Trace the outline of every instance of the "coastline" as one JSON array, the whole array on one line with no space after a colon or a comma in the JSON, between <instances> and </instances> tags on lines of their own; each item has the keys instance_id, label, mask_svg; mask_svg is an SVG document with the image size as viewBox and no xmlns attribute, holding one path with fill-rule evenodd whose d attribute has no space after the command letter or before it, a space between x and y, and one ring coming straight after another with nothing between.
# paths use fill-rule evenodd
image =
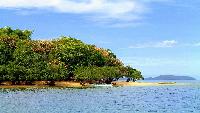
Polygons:
<instances>
[{"instance_id":1,"label":"coastline","mask_svg":"<svg viewBox=\"0 0 200 113\"><path fill-rule=\"evenodd\" d=\"M7 81L5 82L4 82L0 84L0 88L5 88L9 89L14 88L41 88L56 87L71 88L87 88L92 87L92 85L88 83L83 83L71 81L56 81L52 82L48 81L35 81L31 83L33 84L23 84L23 81L22 84L17 84L13 85L11 82Z\"/></svg>"},{"instance_id":2,"label":"coastline","mask_svg":"<svg viewBox=\"0 0 200 113\"><path fill-rule=\"evenodd\" d=\"M46 88L50 87L67 88L88 88L92 87L99 86L99 85L100 84L94 84L84 83L84 84L79 82L67 81L56 81L55 80L54 85L48 85L47 82L43 81L37 81L36 83L35 81L33 85L13 85L9 84L5 85L0 85L0 88L9 89L17 88L21 89L20 88L24 89L29 88ZM122 82L116 81L118 82L113 82L112 81L111 86L117 87L120 86L124 87L122 86L157 86L174 85L177 83L173 82ZM100 86L104 86L104 84L101 85Z\"/></svg>"},{"instance_id":3,"label":"coastline","mask_svg":"<svg viewBox=\"0 0 200 113\"><path fill-rule=\"evenodd\" d=\"M173 82L112 82L112 85L115 86L157 86L170 85L174 85L177 83Z\"/></svg>"}]
</instances>

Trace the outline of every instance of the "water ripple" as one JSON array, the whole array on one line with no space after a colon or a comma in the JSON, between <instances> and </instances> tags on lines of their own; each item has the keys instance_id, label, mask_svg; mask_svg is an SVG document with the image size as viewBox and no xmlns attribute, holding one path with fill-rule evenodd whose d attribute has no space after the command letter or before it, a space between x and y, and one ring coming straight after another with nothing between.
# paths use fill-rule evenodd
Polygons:
<instances>
[{"instance_id":1,"label":"water ripple","mask_svg":"<svg viewBox=\"0 0 200 113\"><path fill-rule=\"evenodd\" d=\"M176 86L156 86L154 87L114 87L83 89L52 89L18 90L0 90L0 113L200 113L200 87Z\"/></svg>"}]
</instances>

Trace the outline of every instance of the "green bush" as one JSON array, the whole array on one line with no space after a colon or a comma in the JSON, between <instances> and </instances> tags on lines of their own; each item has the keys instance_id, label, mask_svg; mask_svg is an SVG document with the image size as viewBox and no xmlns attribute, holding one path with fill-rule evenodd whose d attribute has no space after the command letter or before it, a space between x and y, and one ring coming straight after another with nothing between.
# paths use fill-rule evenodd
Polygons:
<instances>
[{"instance_id":1,"label":"green bush","mask_svg":"<svg viewBox=\"0 0 200 113\"><path fill-rule=\"evenodd\" d=\"M101 80L105 81L107 80L114 81L112 80L117 80L122 77L126 77L132 79L133 81L141 79L143 79L143 78L140 71L139 71L128 66L127 67L123 67L119 66L121 67L108 66L100 67L91 66L87 67L78 67L80 68L76 69L75 74L75 79L80 81L84 81L97 80L97 81Z\"/></svg>"},{"instance_id":2,"label":"green bush","mask_svg":"<svg viewBox=\"0 0 200 113\"><path fill-rule=\"evenodd\" d=\"M82 81L87 80L105 80L109 79L114 80L112 79L117 79L123 76L123 75L120 70L119 67L114 67L108 66L100 67L90 66L88 67L82 67L78 68L75 72L75 79Z\"/></svg>"}]
</instances>

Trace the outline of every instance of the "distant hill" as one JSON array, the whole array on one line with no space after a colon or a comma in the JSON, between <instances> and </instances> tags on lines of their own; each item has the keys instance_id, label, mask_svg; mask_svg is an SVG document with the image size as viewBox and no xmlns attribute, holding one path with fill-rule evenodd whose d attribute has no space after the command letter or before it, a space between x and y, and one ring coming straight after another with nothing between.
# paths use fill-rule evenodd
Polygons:
<instances>
[{"instance_id":1,"label":"distant hill","mask_svg":"<svg viewBox=\"0 0 200 113\"><path fill-rule=\"evenodd\" d=\"M153 77L146 78L143 80L197 80L195 78L188 76L182 76L168 75L159 75L161 76Z\"/></svg>"}]
</instances>

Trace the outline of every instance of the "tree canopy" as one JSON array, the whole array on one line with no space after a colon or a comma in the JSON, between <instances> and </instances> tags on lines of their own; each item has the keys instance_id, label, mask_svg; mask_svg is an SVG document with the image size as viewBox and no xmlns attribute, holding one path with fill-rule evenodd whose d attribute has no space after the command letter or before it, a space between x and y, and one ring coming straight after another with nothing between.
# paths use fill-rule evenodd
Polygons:
<instances>
[{"instance_id":1,"label":"tree canopy","mask_svg":"<svg viewBox=\"0 0 200 113\"><path fill-rule=\"evenodd\" d=\"M9 27L0 28L0 81L24 81L47 80L74 80L78 81L89 80L114 80L124 76L132 78L133 80L137 80L142 78L141 72L131 67L126 67L116 56L111 50L107 49L99 48L94 45L87 44L77 39L63 36L57 39L44 41L40 40L32 40L31 37L32 32L28 30L20 30L18 29L14 30Z\"/></svg>"}]
</instances>

